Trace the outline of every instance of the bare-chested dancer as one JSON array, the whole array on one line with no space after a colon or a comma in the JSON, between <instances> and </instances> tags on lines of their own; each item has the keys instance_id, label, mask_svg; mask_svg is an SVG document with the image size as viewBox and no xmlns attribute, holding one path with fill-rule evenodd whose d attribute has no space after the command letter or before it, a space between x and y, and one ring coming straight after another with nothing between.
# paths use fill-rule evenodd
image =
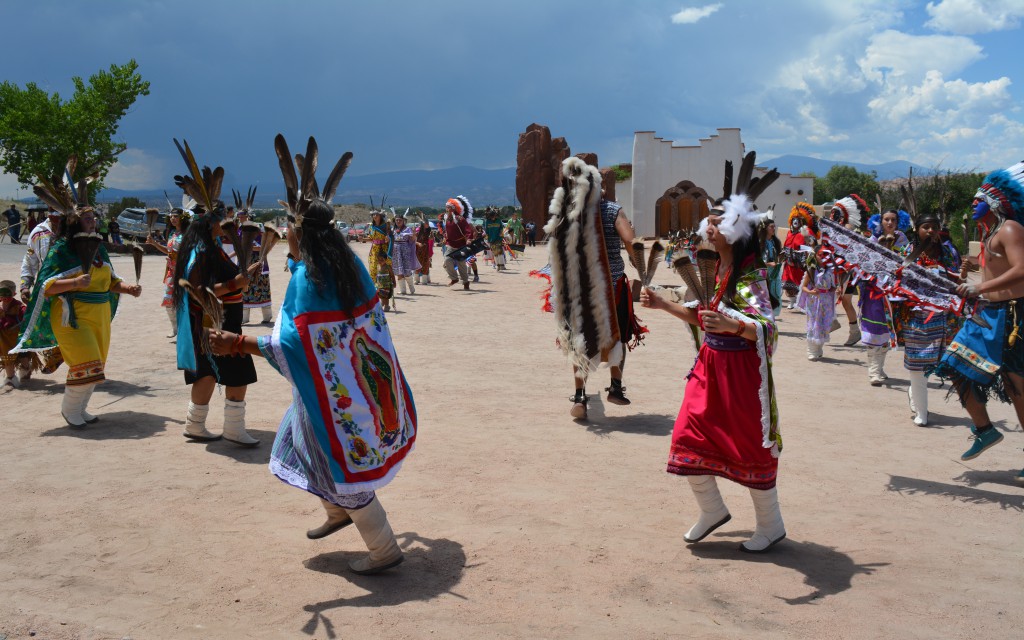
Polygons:
<instances>
[{"instance_id":1,"label":"bare-chested dancer","mask_svg":"<svg viewBox=\"0 0 1024 640\"><path fill-rule=\"evenodd\" d=\"M982 278L980 284L961 284L960 294L969 299L982 298L981 307L973 320L964 324L935 371L937 375L951 380L973 422L972 446L960 457L964 460L973 459L1002 440L1004 435L993 428L986 407L987 400L993 395L1004 402L1012 403L1019 419L1024 425L1024 225L1024 162L988 175L975 197L973 217L983 231L981 256ZM1024 482L1024 470L1016 478Z\"/></svg>"}]
</instances>

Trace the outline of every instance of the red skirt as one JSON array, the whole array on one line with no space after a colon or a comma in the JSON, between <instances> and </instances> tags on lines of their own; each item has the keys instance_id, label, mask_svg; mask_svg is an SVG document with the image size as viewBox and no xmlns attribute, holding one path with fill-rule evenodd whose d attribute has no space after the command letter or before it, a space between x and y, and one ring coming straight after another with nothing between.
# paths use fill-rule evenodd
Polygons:
<instances>
[{"instance_id":1,"label":"red skirt","mask_svg":"<svg viewBox=\"0 0 1024 640\"><path fill-rule=\"evenodd\" d=\"M709 334L709 340L723 343L726 348L712 348L707 341L701 346L696 364L688 377L684 399L674 427L667 472L683 475L714 475L723 477L750 488L763 490L773 488L776 484L778 461L763 444L762 407L759 392L761 380L760 361L755 345L747 340Z\"/></svg>"}]
</instances>

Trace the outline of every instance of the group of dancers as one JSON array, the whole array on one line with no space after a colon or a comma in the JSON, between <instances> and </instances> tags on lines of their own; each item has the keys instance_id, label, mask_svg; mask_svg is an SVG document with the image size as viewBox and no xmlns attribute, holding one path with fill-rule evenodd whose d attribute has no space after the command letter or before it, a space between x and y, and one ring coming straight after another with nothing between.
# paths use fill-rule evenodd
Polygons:
<instances>
[{"instance_id":1,"label":"group of dancers","mask_svg":"<svg viewBox=\"0 0 1024 640\"><path fill-rule=\"evenodd\" d=\"M551 310L556 320L557 344L571 362L576 386L571 416L586 418L588 376L600 362L612 368L608 402L629 405L622 382L625 353L647 333L632 309L634 299L620 246L641 274L640 305L669 313L688 324L699 347L672 435L667 471L687 477L701 513L683 539L695 544L732 519L715 482L721 476L750 489L757 525L742 551L764 553L786 537L776 486L782 439L772 371L782 290L799 277L797 304L807 315L808 359L817 360L834 327L835 310L852 285L859 287L861 338L869 348L869 382L884 380L883 357L893 344L903 344L911 378L910 405L919 424L927 422L926 375L949 379L972 419L973 444L962 459L972 459L1003 439L987 416L988 397L1011 402L1024 422L1024 308L1024 163L987 176L974 201L974 217L983 231L981 260L963 260L941 236L937 216L920 212L908 239L895 210L867 220L867 206L854 195L837 203L830 221L804 220L800 205L791 214L791 230L801 241L771 242L772 216L758 211L754 202L779 174L753 175L755 156L749 153L734 183L731 163L727 163L723 196L713 202L697 233L701 246L672 260L687 287L673 292L649 285L653 271L618 204L602 198L600 173L577 157L565 160L547 224ZM357 573L376 573L401 563L402 554L375 491L393 479L417 438L416 408L389 332L380 275L384 266L414 294L414 274L429 282L418 239L434 233L424 219L414 231L397 215L393 226L377 211L368 271L334 224L330 202L353 156L342 155L320 190L315 174L318 145L310 138L304 155L292 156L281 134L274 141L286 192L289 284L271 335L256 337L242 332L245 294L262 271L276 231L268 227L256 255L251 234L239 244L238 221L219 198L224 169L200 169L187 143L178 147L189 171L174 179L195 204L170 216L174 231L160 248L168 254L165 299L176 335L176 359L190 393L183 435L193 441L227 440L246 447L260 444L245 429L246 389L257 380L253 357L263 357L293 386L293 402L284 414L272 448L270 470L279 479L320 498L328 518L306 536L319 539L354 523L370 553L350 564ZM77 186L58 177L40 180L35 192L53 209L52 246L41 250L39 268L28 283L28 307L13 304L14 282L0 281L1 329L9 332L12 318L21 317L16 345L4 348L4 367L58 350L69 369L60 413L72 428L81 429L102 419L86 411L91 394L104 377L112 321L122 293L138 297L142 288L118 278L95 231L95 212L87 200L89 175ZM474 238L494 246L470 226L471 206L461 197L450 200L438 224L451 283L469 283L466 259ZM225 387L224 428L215 434L206 423L215 386ZM965 262L980 264L981 284L967 283ZM868 238L856 232L862 218L872 232ZM885 275L873 263L900 265Z\"/></svg>"},{"instance_id":2,"label":"group of dancers","mask_svg":"<svg viewBox=\"0 0 1024 640\"><path fill-rule=\"evenodd\" d=\"M473 273L472 282L479 282L478 253L499 272L506 271L506 254L515 255L516 249L523 250L524 234L523 225L517 213L506 223L501 222L496 208L489 207L484 211L485 222L474 227L471 221L474 210L468 199L461 195L448 200L443 214L439 215L434 226L422 213L417 212L414 220L409 220L409 212L388 211L382 208L373 210L366 237L371 244L369 255L369 269L385 311L396 309L396 294L416 295L416 285L432 285L430 273L436 244L443 247L444 268L450 279L448 287L462 281L464 289L469 290L469 273Z\"/></svg>"},{"instance_id":3,"label":"group of dancers","mask_svg":"<svg viewBox=\"0 0 1024 640\"><path fill-rule=\"evenodd\" d=\"M799 203L790 213L790 232L784 244L776 239L772 212L759 213L753 201L778 175L775 169L753 178L754 152L748 154L734 184L731 161L726 163L724 195L713 202L695 237L701 249L679 251L672 264L687 286L669 289L647 286L640 249L609 226L608 201L601 199L600 174L577 158L564 160L547 227L549 264L543 271L552 283L545 303L556 319L556 342L571 364L576 382L573 417L586 417L585 378L601 363L611 368L613 380L621 374L624 352L615 285L621 239L644 285L639 296L642 307L662 310L688 323L699 347L696 362L686 378L684 399L673 429L667 471L687 477L701 513L683 539L695 544L732 519L715 482L721 476L750 489L757 523L751 538L740 545L742 552L765 552L787 537L776 488L779 457L783 448L772 369L783 290L806 315L808 360L819 360L831 333L837 329L836 308L842 305L853 319L847 344L866 343L869 383L879 387L886 379L883 367L887 350L901 344L911 383L908 398L916 425L928 423L927 375L949 380L972 420L972 445L960 458L970 461L1005 437L992 426L985 406L990 396L1012 404L1024 425L1024 308L1024 163L987 175L971 206L982 235L982 255L964 260L942 233L939 216L925 210L913 216L892 210L870 217L867 205L856 194L838 201L822 223L808 203ZM980 285L967 281L972 265L982 268ZM851 298L859 293L859 324Z\"/></svg>"},{"instance_id":4,"label":"group of dancers","mask_svg":"<svg viewBox=\"0 0 1024 640\"><path fill-rule=\"evenodd\" d=\"M190 392L183 435L193 441L227 440L242 446L260 445L245 428L246 389L258 380L252 356L264 357L293 385L293 402L284 415L272 448L270 469L281 481L318 496L328 516L324 524L306 532L310 539L322 538L354 523L370 553L350 563L351 570L365 575L380 572L401 563L403 556L375 491L392 481L416 439L416 412L412 394L403 376L374 280L334 224L331 200L353 156L346 152L320 189L315 176L317 148L311 137L305 155L293 158L282 135L274 142L287 192L289 284L272 334L258 338L243 334L246 308L270 308L267 254L281 234L268 225L259 235L247 219L254 189L237 217L219 198L224 170L200 167L187 143L178 146L188 170L175 179L191 203L172 212L166 243L151 236L147 241L168 256L164 299L176 340L176 361ZM21 295L27 306L15 298L13 281L0 281L0 326L6 377L17 381L21 367L38 368L54 350L69 365L60 413L72 429L85 429L103 419L87 412L90 395L103 380L113 320L122 293L138 297L143 287L125 282L115 273L97 231L95 210L87 201L89 174L78 185L62 176L75 176L75 159L54 178L40 177L34 192L52 208L50 220L29 251L29 276L22 279ZM212 396L217 385L224 387L225 405L222 431L216 434L208 423ZM40 242L48 231L49 247Z\"/></svg>"}]
</instances>

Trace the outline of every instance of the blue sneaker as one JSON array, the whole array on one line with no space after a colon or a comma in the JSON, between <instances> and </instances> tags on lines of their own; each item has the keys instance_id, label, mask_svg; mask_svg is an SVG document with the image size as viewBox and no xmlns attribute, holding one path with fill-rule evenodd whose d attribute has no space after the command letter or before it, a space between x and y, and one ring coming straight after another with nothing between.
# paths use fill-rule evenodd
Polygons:
<instances>
[{"instance_id":1,"label":"blue sneaker","mask_svg":"<svg viewBox=\"0 0 1024 640\"><path fill-rule=\"evenodd\" d=\"M1015 476L1016 482L1024 484L1024 469L1023 469Z\"/></svg>"},{"instance_id":2,"label":"blue sneaker","mask_svg":"<svg viewBox=\"0 0 1024 640\"><path fill-rule=\"evenodd\" d=\"M961 460L965 461L974 459L985 451L1003 440L1003 435L993 427L979 433L973 426L972 428L973 435L969 437L973 442L970 448L962 454Z\"/></svg>"}]
</instances>

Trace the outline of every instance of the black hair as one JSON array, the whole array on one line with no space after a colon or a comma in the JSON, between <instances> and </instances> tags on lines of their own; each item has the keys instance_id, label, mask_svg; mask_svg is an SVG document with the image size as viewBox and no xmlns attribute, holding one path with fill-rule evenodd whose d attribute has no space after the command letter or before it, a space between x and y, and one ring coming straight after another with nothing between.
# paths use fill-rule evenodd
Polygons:
<instances>
[{"instance_id":1,"label":"black hair","mask_svg":"<svg viewBox=\"0 0 1024 640\"><path fill-rule=\"evenodd\" d=\"M755 266L763 266L760 241L758 233L751 233L747 238L731 245L733 257L732 263L723 300L729 305L736 295L738 281L748 263L752 261Z\"/></svg>"},{"instance_id":2,"label":"black hair","mask_svg":"<svg viewBox=\"0 0 1024 640\"><path fill-rule=\"evenodd\" d=\"M357 258L349 246L343 233L333 224L334 209L322 200L313 200L303 218L301 232L298 237L301 259L304 264L309 281L322 293L327 286L333 286L339 300L343 307L350 308L363 296L362 268Z\"/></svg>"},{"instance_id":3,"label":"black hair","mask_svg":"<svg viewBox=\"0 0 1024 640\"><path fill-rule=\"evenodd\" d=\"M214 275L214 265L219 259L219 248L216 243L213 234L213 227L215 223L210 215L197 215L184 232L179 248L173 279L173 291L172 295L173 305L176 310L182 307L184 290L177 283L182 279L187 279L186 270L191 254L197 249L196 263L193 268L197 272L198 283L203 286L211 287L215 284L212 280Z\"/></svg>"}]
</instances>

